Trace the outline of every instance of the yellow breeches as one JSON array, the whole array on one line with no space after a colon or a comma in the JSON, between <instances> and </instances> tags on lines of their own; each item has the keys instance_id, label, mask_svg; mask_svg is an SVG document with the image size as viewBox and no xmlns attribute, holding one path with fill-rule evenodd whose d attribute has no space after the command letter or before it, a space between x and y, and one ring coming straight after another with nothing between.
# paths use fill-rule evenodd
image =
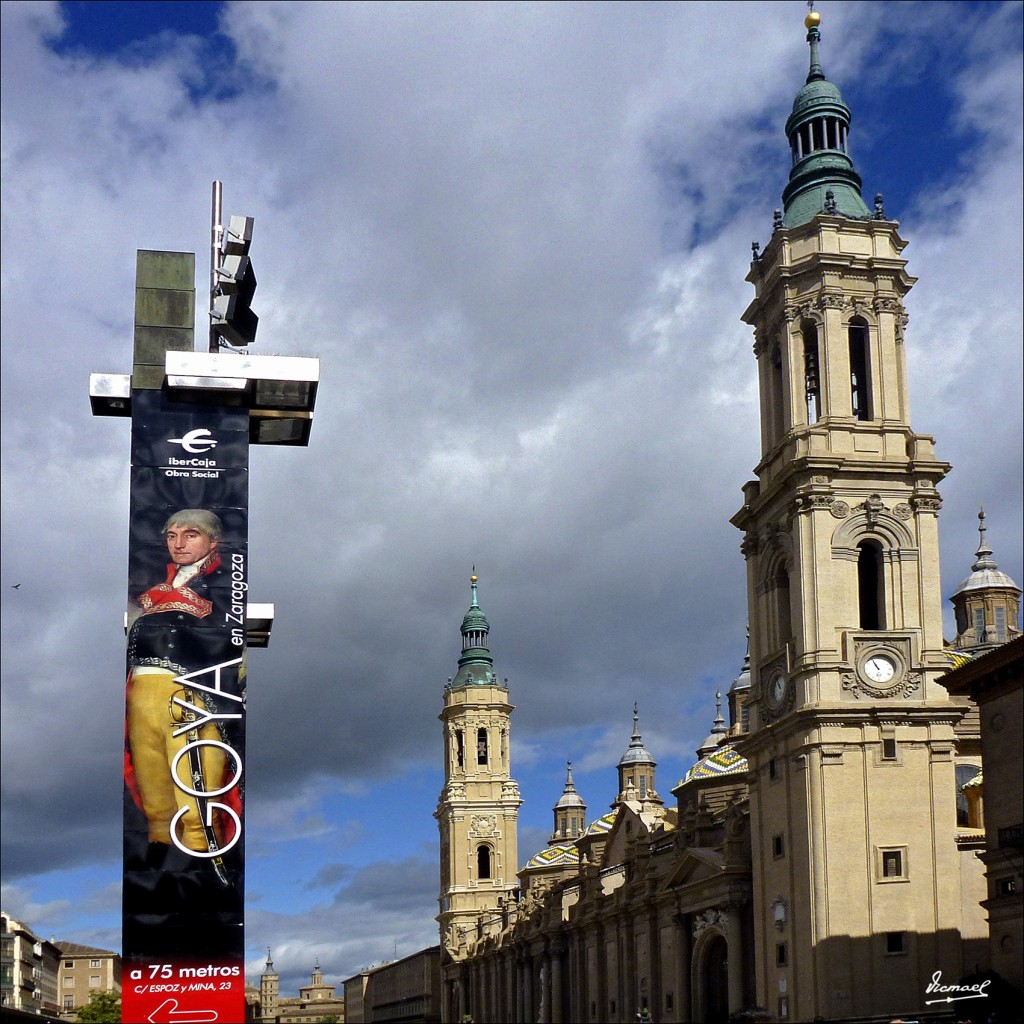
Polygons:
<instances>
[{"instance_id":1,"label":"yellow breeches","mask_svg":"<svg viewBox=\"0 0 1024 1024\"><path fill-rule=\"evenodd\" d=\"M227 754L222 748L208 743L195 746L202 768L202 782L196 781L193 772L191 751L181 754L174 769L174 758L193 740L220 740L216 726L210 721L190 733L186 709L172 702L176 695L202 711L205 707L200 694L193 690L187 697L181 683L175 682L175 673L149 670L143 674L133 675L127 698L127 719L128 737L136 779L143 809L148 821L149 842L171 844L171 822L177 812L185 810L177 825L178 842L188 849L206 852L209 847L196 797L189 792L219 790L224 777Z\"/></svg>"}]
</instances>

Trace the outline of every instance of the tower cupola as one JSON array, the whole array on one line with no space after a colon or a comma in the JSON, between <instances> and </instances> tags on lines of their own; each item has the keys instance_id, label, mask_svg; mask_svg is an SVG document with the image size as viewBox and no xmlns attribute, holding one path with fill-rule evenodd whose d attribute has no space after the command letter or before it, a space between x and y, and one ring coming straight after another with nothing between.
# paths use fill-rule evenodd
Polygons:
<instances>
[{"instance_id":1,"label":"tower cupola","mask_svg":"<svg viewBox=\"0 0 1024 1024\"><path fill-rule=\"evenodd\" d=\"M470 576L471 594L471 604L464 617L461 625L462 643L462 652L458 662L458 670L454 678L449 684L450 689L471 685L484 685L498 683L493 668L493 661L488 645L489 623L478 602L478 578L475 573Z\"/></svg>"},{"instance_id":2,"label":"tower cupola","mask_svg":"<svg viewBox=\"0 0 1024 1024\"><path fill-rule=\"evenodd\" d=\"M634 703L633 731L629 747L618 762L619 794L616 803L624 799L632 800L661 802L655 788L655 771L656 763L643 743L639 728L638 704Z\"/></svg>"},{"instance_id":3,"label":"tower cupola","mask_svg":"<svg viewBox=\"0 0 1024 1024\"><path fill-rule=\"evenodd\" d=\"M825 78L820 59L820 14L812 10L805 19L810 65L805 85L798 92L785 127L792 155L792 166L788 183L783 193L783 225L789 227L805 223L820 213L836 214L855 219L869 219L871 214L861 196L862 181L850 158L848 142L851 114L836 85Z\"/></svg>"},{"instance_id":4,"label":"tower cupola","mask_svg":"<svg viewBox=\"0 0 1024 1024\"><path fill-rule=\"evenodd\" d=\"M586 803L575 788L572 772L572 761L568 760L566 779L563 791L553 808L554 820L554 830L548 845L564 844L580 837L586 829Z\"/></svg>"},{"instance_id":5,"label":"tower cupola","mask_svg":"<svg viewBox=\"0 0 1024 1024\"><path fill-rule=\"evenodd\" d=\"M979 543L970 575L960 583L950 599L955 609L957 636L953 645L963 650L988 649L1006 642L1020 634L1019 617L1021 590L1010 576L999 570L986 538L985 513L982 508L979 512Z\"/></svg>"}]
</instances>

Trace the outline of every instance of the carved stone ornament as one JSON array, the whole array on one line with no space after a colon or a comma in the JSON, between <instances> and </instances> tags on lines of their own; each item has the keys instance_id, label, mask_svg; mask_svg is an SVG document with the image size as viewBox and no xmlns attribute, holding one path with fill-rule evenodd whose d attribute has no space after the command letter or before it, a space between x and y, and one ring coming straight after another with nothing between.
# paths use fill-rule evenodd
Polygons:
<instances>
[{"instance_id":1,"label":"carved stone ornament","mask_svg":"<svg viewBox=\"0 0 1024 1024\"><path fill-rule=\"evenodd\" d=\"M886 312L899 315L904 313L904 308L901 302L897 299L893 297L878 297L873 300L873 307L876 313Z\"/></svg>"},{"instance_id":2,"label":"carved stone ornament","mask_svg":"<svg viewBox=\"0 0 1024 1024\"><path fill-rule=\"evenodd\" d=\"M933 512L937 512L941 509L942 501L940 497L937 496L933 497L919 497L912 499L912 505L913 509L919 512L924 511Z\"/></svg>"},{"instance_id":3,"label":"carved stone ornament","mask_svg":"<svg viewBox=\"0 0 1024 1024\"><path fill-rule=\"evenodd\" d=\"M895 685L884 687L873 686L862 679L856 674L851 672L842 674L842 687L858 698L862 696L878 699L889 699L899 697L908 698L920 688L921 676L919 672L906 672Z\"/></svg>"},{"instance_id":4,"label":"carved stone ornament","mask_svg":"<svg viewBox=\"0 0 1024 1024\"><path fill-rule=\"evenodd\" d=\"M494 831L495 827L495 817L488 815L476 815L471 820L471 828L478 833L490 833Z\"/></svg>"},{"instance_id":5,"label":"carved stone ornament","mask_svg":"<svg viewBox=\"0 0 1024 1024\"><path fill-rule=\"evenodd\" d=\"M876 493L871 495L858 507L864 510L868 523L874 525L877 521L879 514L886 511L886 507L879 495Z\"/></svg>"},{"instance_id":6,"label":"carved stone ornament","mask_svg":"<svg viewBox=\"0 0 1024 1024\"><path fill-rule=\"evenodd\" d=\"M822 509L826 508L831 509L833 502L832 494L826 493L803 495L798 498L796 503L797 509Z\"/></svg>"},{"instance_id":7,"label":"carved stone ornament","mask_svg":"<svg viewBox=\"0 0 1024 1024\"><path fill-rule=\"evenodd\" d=\"M700 935L703 931L709 927L717 927L724 930L725 922L725 914L719 909L712 908L694 916L693 921L693 933L694 937Z\"/></svg>"},{"instance_id":8,"label":"carved stone ornament","mask_svg":"<svg viewBox=\"0 0 1024 1024\"><path fill-rule=\"evenodd\" d=\"M910 505L905 502L900 502L894 506L893 513L897 518L904 521L909 519L913 516L913 511Z\"/></svg>"},{"instance_id":9,"label":"carved stone ornament","mask_svg":"<svg viewBox=\"0 0 1024 1024\"><path fill-rule=\"evenodd\" d=\"M844 519L848 517L850 513L850 505L845 501L837 499L831 502L830 509L831 515L837 519Z\"/></svg>"},{"instance_id":10,"label":"carved stone ornament","mask_svg":"<svg viewBox=\"0 0 1024 1024\"><path fill-rule=\"evenodd\" d=\"M826 292L818 297L817 304L820 309L841 309L845 308L847 304L847 297L841 293L833 292Z\"/></svg>"}]
</instances>

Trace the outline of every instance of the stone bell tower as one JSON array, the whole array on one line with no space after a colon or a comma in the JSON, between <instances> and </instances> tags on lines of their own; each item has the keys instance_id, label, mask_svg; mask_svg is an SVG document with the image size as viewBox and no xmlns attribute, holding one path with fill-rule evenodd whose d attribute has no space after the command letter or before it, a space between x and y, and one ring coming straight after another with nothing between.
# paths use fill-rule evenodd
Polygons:
<instances>
[{"instance_id":1,"label":"stone bell tower","mask_svg":"<svg viewBox=\"0 0 1024 1024\"><path fill-rule=\"evenodd\" d=\"M517 817L521 801L517 785L510 775L510 717L513 707L508 700L507 680L503 685L496 675L488 645L489 624L478 603L476 575L470 577L472 601L462 623L462 652L455 677L447 680L442 715L444 746L444 785L435 814L440 829L440 934L443 959L460 960L488 922L499 921L505 904L514 899L517 886Z\"/></svg>"},{"instance_id":2,"label":"stone bell tower","mask_svg":"<svg viewBox=\"0 0 1024 1024\"><path fill-rule=\"evenodd\" d=\"M744 534L750 630L749 733L735 744L749 762L752 833L763 838L752 863L758 1000L783 1018L854 1017L922 1008L926 984L937 969L953 980L969 969L973 922L964 923L960 852L956 844L955 734L963 710L935 680L944 672L937 520L941 503L936 488L950 467L935 457L932 438L911 428L904 337L904 299L916 280L907 273L897 223L887 218L879 195L869 210L849 150L850 111L821 69L817 11L805 19L811 66L786 125L793 166L769 244L755 255L748 277L757 294L742 318L754 329L761 413L761 458L733 522Z\"/></svg>"}]
</instances>

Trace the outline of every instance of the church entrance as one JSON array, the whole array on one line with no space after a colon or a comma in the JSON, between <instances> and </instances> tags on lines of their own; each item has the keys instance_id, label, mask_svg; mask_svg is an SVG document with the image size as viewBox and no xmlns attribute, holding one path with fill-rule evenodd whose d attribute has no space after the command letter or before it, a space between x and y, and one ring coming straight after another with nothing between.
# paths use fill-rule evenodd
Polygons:
<instances>
[{"instance_id":1,"label":"church entrance","mask_svg":"<svg viewBox=\"0 0 1024 1024\"><path fill-rule=\"evenodd\" d=\"M728 948L725 938L718 934L705 946L701 967L701 1010L700 1019L706 1024L725 1024L728 1019L728 974L727 970Z\"/></svg>"}]
</instances>

